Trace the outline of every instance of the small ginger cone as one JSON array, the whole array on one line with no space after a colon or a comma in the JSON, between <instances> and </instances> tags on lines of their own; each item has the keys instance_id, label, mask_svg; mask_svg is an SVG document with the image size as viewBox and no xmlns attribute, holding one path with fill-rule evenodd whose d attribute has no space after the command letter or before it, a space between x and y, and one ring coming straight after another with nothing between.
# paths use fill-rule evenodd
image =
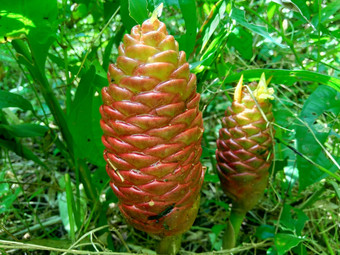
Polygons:
<instances>
[{"instance_id":1,"label":"small ginger cone","mask_svg":"<svg viewBox=\"0 0 340 255\"><path fill-rule=\"evenodd\" d=\"M223 245L224 248L234 248L236 240L240 226L246 213L254 207L262 196L266 187L269 173L268 170L271 164L273 157L272 149L273 143L272 139L273 135L272 128L270 123L274 120L269 99L273 99L272 95L274 91L270 87L269 90L263 73L257 87L250 93L247 88L242 85L243 79L242 76L235 90L234 99L231 106L226 110L225 115L222 121L222 127L219 132L216 155L218 172L222 188L226 194L233 200L233 206L229 222L224 236Z\"/></svg>"},{"instance_id":2,"label":"small ginger cone","mask_svg":"<svg viewBox=\"0 0 340 255\"><path fill-rule=\"evenodd\" d=\"M140 26L133 27L130 34L125 35L119 49L119 54L116 64L109 65L108 79L110 84L102 90L103 104L100 109L102 117L101 126L104 132L102 140L106 148L103 156L107 162L107 171L111 179L110 184L119 201L119 209L129 223L136 228L172 242L179 242L172 237L177 236L188 230L192 226L198 211L200 196L200 190L203 182L204 174L200 161L200 157L202 152L201 141L203 130L202 114L198 108L200 96L196 91L196 76L190 73L185 53L178 50L178 45L173 36L168 35L165 24L161 22L154 15ZM163 249L161 244L161 251L169 248L165 242Z\"/></svg>"}]
</instances>

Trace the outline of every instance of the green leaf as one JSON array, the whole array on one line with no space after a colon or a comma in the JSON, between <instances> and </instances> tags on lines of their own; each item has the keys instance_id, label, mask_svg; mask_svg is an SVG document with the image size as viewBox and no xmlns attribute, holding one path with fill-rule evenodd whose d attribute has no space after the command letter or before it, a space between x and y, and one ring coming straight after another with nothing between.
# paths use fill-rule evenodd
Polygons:
<instances>
[{"instance_id":1,"label":"green leaf","mask_svg":"<svg viewBox=\"0 0 340 255\"><path fill-rule=\"evenodd\" d=\"M107 175L106 171L106 167L104 166L100 166L102 167L98 167L94 172L91 177L92 178L92 182L96 187L96 189L100 192L107 188L110 180ZM111 192L111 189L110 190Z\"/></svg>"},{"instance_id":2,"label":"green leaf","mask_svg":"<svg viewBox=\"0 0 340 255\"><path fill-rule=\"evenodd\" d=\"M41 137L45 135L48 130L48 127L36 124L26 123L23 124L13 125L4 125L0 124L0 131L2 127L3 128L7 130L10 134L16 137L35 137L39 136Z\"/></svg>"},{"instance_id":3,"label":"green leaf","mask_svg":"<svg viewBox=\"0 0 340 255\"><path fill-rule=\"evenodd\" d=\"M310 18L310 12L308 7L306 3L306 1L300 0L292 0L291 2L294 4L296 9L298 9L299 13L307 20L311 19Z\"/></svg>"},{"instance_id":4,"label":"green leaf","mask_svg":"<svg viewBox=\"0 0 340 255\"><path fill-rule=\"evenodd\" d=\"M220 23L220 21L224 19L225 15L226 7L226 1L220 1L215 5L212 16L208 21L208 23L204 25L202 35L203 33L202 46L200 52L202 52L206 46L209 40L214 33ZM198 44L200 42L199 40Z\"/></svg>"},{"instance_id":5,"label":"green leaf","mask_svg":"<svg viewBox=\"0 0 340 255\"><path fill-rule=\"evenodd\" d=\"M329 125L324 123L323 127L327 126L327 129L317 130L316 119L326 112L331 112L337 116L340 112L340 93L329 87L321 85L312 93L306 101L300 114L299 117L305 124L297 123L296 133L297 145L298 151L313 161L332 172L336 172L337 168L332 161L328 159L322 148L316 140L316 137L322 145L325 143L331 129ZM313 165L301 157L297 157L297 165L299 172L299 177L300 189L303 189L327 176L324 172L320 170L317 166ZM315 134L314 138L313 132Z\"/></svg>"},{"instance_id":6,"label":"green leaf","mask_svg":"<svg viewBox=\"0 0 340 255\"><path fill-rule=\"evenodd\" d=\"M256 230L256 236L261 239L264 240L270 238L274 238L275 234L275 227L270 225L260 225Z\"/></svg>"},{"instance_id":7,"label":"green leaf","mask_svg":"<svg viewBox=\"0 0 340 255\"><path fill-rule=\"evenodd\" d=\"M10 209L12 205L19 195L19 194L22 190L21 187L17 187L14 191L10 190L11 193L5 195L3 199L1 199L0 208L0 214L4 213Z\"/></svg>"},{"instance_id":8,"label":"green leaf","mask_svg":"<svg viewBox=\"0 0 340 255\"><path fill-rule=\"evenodd\" d=\"M178 40L179 45L180 49L185 51L188 57L189 57L194 48L196 40L197 26L197 22L196 7L195 0L179 0L179 3L181 10L185 23L186 31L185 35L181 36Z\"/></svg>"},{"instance_id":9,"label":"green leaf","mask_svg":"<svg viewBox=\"0 0 340 255\"><path fill-rule=\"evenodd\" d=\"M270 23L275 14L276 13L277 13L279 5L273 2L270 2L268 5L267 12L267 16L269 24Z\"/></svg>"},{"instance_id":10,"label":"green leaf","mask_svg":"<svg viewBox=\"0 0 340 255\"><path fill-rule=\"evenodd\" d=\"M129 14L138 24L142 24L148 17L147 1L145 0L128 0L129 6Z\"/></svg>"},{"instance_id":11,"label":"green leaf","mask_svg":"<svg viewBox=\"0 0 340 255\"><path fill-rule=\"evenodd\" d=\"M3 147L14 152L18 155L26 159L31 160L40 165L46 169L49 169L33 152L25 146L20 143L20 142L13 139L10 140L0 139L0 147Z\"/></svg>"},{"instance_id":12,"label":"green leaf","mask_svg":"<svg viewBox=\"0 0 340 255\"><path fill-rule=\"evenodd\" d=\"M219 234L224 228L225 230L225 225L219 224L215 224L211 229L212 233L210 233L208 234L211 244L215 250L220 250L222 247L222 240L217 238Z\"/></svg>"},{"instance_id":13,"label":"green leaf","mask_svg":"<svg viewBox=\"0 0 340 255\"><path fill-rule=\"evenodd\" d=\"M303 237L299 237L291 234L280 234L280 233L275 236L275 245L279 255L283 255L284 254L291 249L296 246L301 242L305 240L304 239Z\"/></svg>"},{"instance_id":14,"label":"green leaf","mask_svg":"<svg viewBox=\"0 0 340 255\"><path fill-rule=\"evenodd\" d=\"M204 53L201 58L201 61L198 63L196 63L198 67L198 65L207 66L209 67L212 63L218 54L220 46L221 48L226 39L224 33L219 33L219 35L215 37L208 47Z\"/></svg>"},{"instance_id":15,"label":"green leaf","mask_svg":"<svg viewBox=\"0 0 340 255\"><path fill-rule=\"evenodd\" d=\"M299 178L298 170L295 166L295 164L289 164L289 165L284 167L285 178L285 182L281 185L284 186L286 187L284 187L288 194L290 194L294 186L297 182Z\"/></svg>"},{"instance_id":16,"label":"green leaf","mask_svg":"<svg viewBox=\"0 0 340 255\"><path fill-rule=\"evenodd\" d=\"M247 28L253 32L261 36L279 46L283 48L285 48L287 47L283 45L272 38L265 27L264 27L249 23L245 18L245 12L246 11L235 8L232 9L231 18L234 20L239 24Z\"/></svg>"},{"instance_id":17,"label":"green leaf","mask_svg":"<svg viewBox=\"0 0 340 255\"><path fill-rule=\"evenodd\" d=\"M22 109L23 110L32 110L33 112L33 108L30 102L20 95L12 93L5 91L0 90L0 109L6 108L9 107L17 107Z\"/></svg>"},{"instance_id":18,"label":"green leaf","mask_svg":"<svg viewBox=\"0 0 340 255\"><path fill-rule=\"evenodd\" d=\"M281 227L285 230L289 230L297 234L297 235L301 235L302 229L303 229L305 224L309 219L305 213L301 210L296 208L294 208L289 205L285 204L283 208L283 209L280 220Z\"/></svg>"},{"instance_id":19,"label":"green leaf","mask_svg":"<svg viewBox=\"0 0 340 255\"><path fill-rule=\"evenodd\" d=\"M336 182L332 181L328 182L333 186L335 193L337 196L338 200L340 200L340 190L339 186Z\"/></svg>"},{"instance_id":20,"label":"green leaf","mask_svg":"<svg viewBox=\"0 0 340 255\"><path fill-rule=\"evenodd\" d=\"M88 9L86 5L82 3L79 3L76 7L72 12L72 18L75 20L81 19L87 16L88 14Z\"/></svg>"},{"instance_id":21,"label":"green leaf","mask_svg":"<svg viewBox=\"0 0 340 255\"><path fill-rule=\"evenodd\" d=\"M10 40L24 36L27 36L32 53L39 68L42 70L44 69L47 52L48 48L55 39L58 24L57 21L58 11L57 4L57 0L17 0L15 1L2 1L0 14L2 18L0 20L0 41Z\"/></svg>"},{"instance_id":22,"label":"green leaf","mask_svg":"<svg viewBox=\"0 0 340 255\"><path fill-rule=\"evenodd\" d=\"M204 181L206 182L219 183L219 178L217 174L213 174L215 175L210 174L207 172L204 177Z\"/></svg>"},{"instance_id":23,"label":"green leaf","mask_svg":"<svg viewBox=\"0 0 340 255\"><path fill-rule=\"evenodd\" d=\"M112 48L116 40L116 37L112 37L109 41L106 47L105 46L105 50L103 56L103 63L102 65L105 70L107 70L108 69L111 55Z\"/></svg>"},{"instance_id":24,"label":"green leaf","mask_svg":"<svg viewBox=\"0 0 340 255\"><path fill-rule=\"evenodd\" d=\"M340 0L334 0L336 1L332 1L329 3L324 7L322 7L320 11L321 15L320 22L322 23L326 23L331 22L332 19L329 18L340 10ZM312 22L312 23L316 28L319 24L319 15L318 13L313 17Z\"/></svg>"},{"instance_id":25,"label":"green leaf","mask_svg":"<svg viewBox=\"0 0 340 255\"><path fill-rule=\"evenodd\" d=\"M231 46L235 48L241 55L243 59L249 60L252 58L253 54L253 50L252 46L253 42L253 37L251 33L245 30L241 27L237 27L229 34L228 43L229 48Z\"/></svg>"},{"instance_id":26,"label":"green leaf","mask_svg":"<svg viewBox=\"0 0 340 255\"><path fill-rule=\"evenodd\" d=\"M60 217L62 220L63 225L65 229L69 234L71 230L70 225L70 221L68 211L66 195L66 192L61 192L63 193L58 193L57 200L58 201L59 213Z\"/></svg>"},{"instance_id":27,"label":"green leaf","mask_svg":"<svg viewBox=\"0 0 340 255\"><path fill-rule=\"evenodd\" d=\"M274 246L270 247L268 250L267 248L266 255L278 255L278 253L275 247L276 246Z\"/></svg>"},{"instance_id":28,"label":"green leaf","mask_svg":"<svg viewBox=\"0 0 340 255\"><path fill-rule=\"evenodd\" d=\"M132 27L136 25L137 24L135 20L134 19L130 17L129 12L129 1L125 0L120 0L120 15L122 19L124 26L128 32L129 31L130 31Z\"/></svg>"},{"instance_id":29,"label":"green leaf","mask_svg":"<svg viewBox=\"0 0 340 255\"><path fill-rule=\"evenodd\" d=\"M14 1L1 1L1 9L0 13L1 17L0 22L0 42L6 41L5 39L9 40L20 37L21 34L29 34L32 30L37 28L47 30L53 28L55 28L53 23L57 18L57 1L53 0L18 0Z\"/></svg>"},{"instance_id":30,"label":"green leaf","mask_svg":"<svg viewBox=\"0 0 340 255\"><path fill-rule=\"evenodd\" d=\"M292 249L292 251L298 255L308 255L308 253L306 247L303 243L300 243L300 244Z\"/></svg>"},{"instance_id":31,"label":"green leaf","mask_svg":"<svg viewBox=\"0 0 340 255\"><path fill-rule=\"evenodd\" d=\"M301 0L272 0L272 1L277 3L290 10L298 12L303 16L307 22L310 17L310 13L305 1Z\"/></svg>"},{"instance_id":32,"label":"green leaf","mask_svg":"<svg viewBox=\"0 0 340 255\"><path fill-rule=\"evenodd\" d=\"M102 103L101 97L96 92L94 84L96 73L96 68L92 64L88 71L83 75L76 92L74 100L71 105L70 113L68 117L68 121L77 151L78 156L82 159L87 159L92 163L96 165L103 165L105 162L102 157L102 153L104 149L101 140L102 132L99 124L100 118L99 108ZM96 65L100 68L102 66Z\"/></svg>"},{"instance_id":33,"label":"green leaf","mask_svg":"<svg viewBox=\"0 0 340 255\"><path fill-rule=\"evenodd\" d=\"M314 72L308 71L297 71L278 69L253 69L251 70L247 70L231 75L226 78L225 83L237 82L242 74L244 75L244 81L258 81L262 73L265 73L266 77L274 76L270 82L280 84L291 85L298 81L304 81L317 82L317 83L329 86L339 91L340 91L340 79L330 76Z\"/></svg>"}]
</instances>

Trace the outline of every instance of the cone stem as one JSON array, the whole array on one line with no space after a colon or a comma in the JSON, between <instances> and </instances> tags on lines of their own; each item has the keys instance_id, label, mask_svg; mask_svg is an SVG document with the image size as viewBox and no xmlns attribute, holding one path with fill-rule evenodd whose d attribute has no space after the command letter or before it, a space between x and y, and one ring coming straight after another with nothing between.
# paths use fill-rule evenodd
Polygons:
<instances>
[{"instance_id":1,"label":"cone stem","mask_svg":"<svg viewBox=\"0 0 340 255\"><path fill-rule=\"evenodd\" d=\"M237 210L237 208L233 208L230 215L224 234L223 239L223 249L230 249L235 247L240 227L247 212L243 211Z\"/></svg>"},{"instance_id":2,"label":"cone stem","mask_svg":"<svg viewBox=\"0 0 340 255\"><path fill-rule=\"evenodd\" d=\"M181 241L182 235L180 234L181 235L168 236L161 239L157 245L156 250L157 254L170 255L176 255L178 252L181 246Z\"/></svg>"}]
</instances>

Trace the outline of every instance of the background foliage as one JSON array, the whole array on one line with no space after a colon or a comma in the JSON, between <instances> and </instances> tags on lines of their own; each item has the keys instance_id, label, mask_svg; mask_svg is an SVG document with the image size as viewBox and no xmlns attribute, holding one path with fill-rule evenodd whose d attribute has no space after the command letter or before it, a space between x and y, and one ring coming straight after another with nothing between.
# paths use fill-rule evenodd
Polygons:
<instances>
[{"instance_id":1,"label":"background foliage","mask_svg":"<svg viewBox=\"0 0 340 255\"><path fill-rule=\"evenodd\" d=\"M68 251L74 254L85 250L91 253L115 254L125 252L143 252L152 254L155 240L145 234L127 226L116 205L117 200L108 185L109 179L105 171L102 153L99 107L101 103L100 90L107 85L106 73L109 63L115 61L122 36L136 24L142 22L162 1L165 5L161 19L186 53L192 70L198 76L198 90L202 94L201 107L204 113L205 126L202 161L207 168L199 214L192 229L184 236L181 254L204 253L221 253L221 236L229 211L229 200L221 191L215 169L215 144L224 111L230 103L234 84L243 73L245 82L258 80L262 72L272 78L271 85L275 91L274 110L275 120L275 158L267 191L260 204L248 214L242 229L240 244L233 252L244 254L336 254L339 244L340 192L339 188L340 140L339 18L340 0L302 0L249 1L223 0L218 1L200 0L18 0L12 1L0 0L0 150L2 158L0 162L0 252L18 254L28 249L34 254L40 254L39 250L48 250L52 253Z\"/></svg>"}]
</instances>

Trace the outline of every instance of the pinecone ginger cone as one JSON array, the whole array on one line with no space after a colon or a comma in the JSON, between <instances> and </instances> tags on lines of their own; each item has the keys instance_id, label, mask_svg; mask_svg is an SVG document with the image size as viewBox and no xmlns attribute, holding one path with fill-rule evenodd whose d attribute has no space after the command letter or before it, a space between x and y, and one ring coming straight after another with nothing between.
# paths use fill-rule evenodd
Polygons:
<instances>
[{"instance_id":1,"label":"pinecone ginger cone","mask_svg":"<svg viewBox=\"0 0 340 255\"><path fill-rule=\"evenodd\" d=\"M115 65L110 64L108 74L109 86L102 89L103 104L100 109L102 117L101 126L104 132L102 139L105 146L104 157L107 163L106 169L111 179L110 185L118 198L120 211L131 225L140 230L161 236L167 236L180 234L188 230L195 220L199 206L200 190L203 181L204 173L200 162L203 127L202 114L198 108L200 96L196 91L196 76L190 73L185 53L178 50L178 45L173 36L168 35L165 24L161 22L156 18L152 18L145 21L142 25L133 27L130 34L125 35L119 49L119 55Z\"/></svg>"},{"instance_id":2,"label":"pinecone ginger cone","mask_svg":"<svg viewBox=\"0 0 340 255\"><path fill-rule=\"evenodd\" d=\"M243 76L240 81L235 90L234 100L231 106L226 109L225 116L222 120L222 127L219 132L219 138L217 141L217 148L216 155L218 172L223 190L233 201L233 208L240 211L246 212L252 209L262 196L266 187L269 175L268 170L273 159L272 148L273 143L272 138L273 134L270 123L274 121L272 110L272 106L268 99L272 98L273 89L267 87L265 78L263 73L258 86L253 92L257 105L247 88L242 86ZM258 107L258 106L262 109L262 114Z\"/></svg>"}]
</instances>

